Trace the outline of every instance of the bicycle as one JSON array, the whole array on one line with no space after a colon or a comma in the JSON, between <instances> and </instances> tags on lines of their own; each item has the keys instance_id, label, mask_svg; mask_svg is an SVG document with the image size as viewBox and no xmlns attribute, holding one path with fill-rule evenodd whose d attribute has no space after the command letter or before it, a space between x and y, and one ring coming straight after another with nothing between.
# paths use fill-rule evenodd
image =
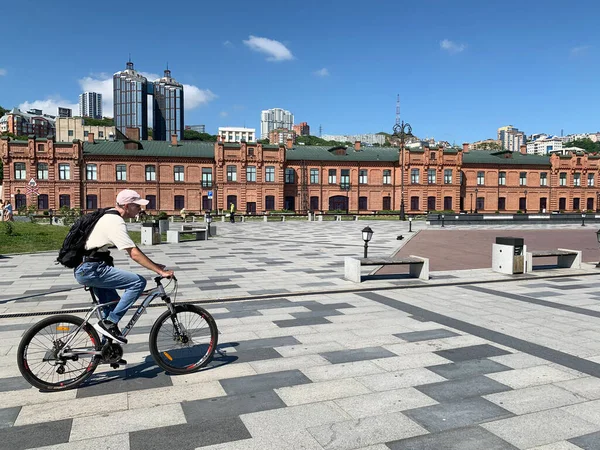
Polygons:
<instances>
[{"instance_id":1,"label":"bicycle","mask_svg":"<svg viewBox=\"0 0 600 450\"><path fill-rule=\"evenodd\" d=\"M18 367L23 377L32 385L44 391L59 391L75 388L91 377L99 364L109 364L114 368L118 368L123 355L123 346L105 337L101 339L89 320L95 314L99 319L103 318L102 309L119 301L100 304L91 289L87 287L92 297L93 307L83 318L71 315L59 315L46 318L37 323L25 333L19 345L17 355ZM128 335L141 315L155 298L160 297L165 303L168 309L157 318L152 327L149 336L150 352L156 363L167 372L175 374L187 374L202 368L211 361L217 346L218 338L218 329L213 317L203 308L189 304L174 304L177 293L177 279L172 276L174 299L172 300L165 290L172 282L163 287L161 281L163 277L154 277L157 287L143 292L146 296L122 332L123 336Z\"/></svg>"}]
</instances>

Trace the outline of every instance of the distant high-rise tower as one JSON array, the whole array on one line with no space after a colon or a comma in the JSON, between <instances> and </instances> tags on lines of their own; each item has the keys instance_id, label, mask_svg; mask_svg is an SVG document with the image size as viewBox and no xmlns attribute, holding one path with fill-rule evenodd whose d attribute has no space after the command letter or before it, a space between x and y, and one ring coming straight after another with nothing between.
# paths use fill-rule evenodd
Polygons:
<instances>
[{"instance_id":1,"label":"distant high-rise tower","mask_svg":"<svg viewBox=\"0 0 600 450\"><path fill-rule=\"evenodd\" d=\"M177 135L178 140L183 140L184 136L184 92L183 85L179 83L171 77L171 70L164 70L164 77L154 81L153 122L153 139L162 141L166 140L170 140L173 134Z\"/></svg>"},{"instance_id":2,"label":"distant high-rise tower","mask_svg":"<svg viewBox=\"0 0 600 450\"><path fill-rule=\"evenodd\" d=\"M82 117L89 117L99 119L103 118L102 113L103 113L102 106L102 94L94 92L85 92L79 96L79 115Z\"/></svg>"},{"instance_id":3,"label":"distant high-rise tower","mask_svg":"<svg viewBox=\"0 0 600 450\"><path fill-rule=\"evenodd\" d=\"M261 139L268 138L270 132L276 129L285 129L292 130L294 123L294 115L289 111L278 108L266 110L261 111Z\"/></svg>"},{"instance_id":4,"label":"distant high-rise tower","mask_svg":"<svg viewBox=\"0 0 600 450\"><path fill-rule=\"evenodd\" d=\"M149 85L146 78L134 70L133 62L129 61L126 66L126 70L114 74L113 79L114 105L114 117L116 129L126 135L126 128L138 128L140 132L140 139L145 140L148 138L148 101L147 97L149 93L148 89Z\"/></svg>"}]
</instances>

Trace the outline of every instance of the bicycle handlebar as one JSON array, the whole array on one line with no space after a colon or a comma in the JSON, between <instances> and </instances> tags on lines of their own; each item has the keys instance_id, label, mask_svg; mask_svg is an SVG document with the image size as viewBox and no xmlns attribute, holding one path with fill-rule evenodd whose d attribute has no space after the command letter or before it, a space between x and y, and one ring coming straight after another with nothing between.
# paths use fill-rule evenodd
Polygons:
<instances>
[{"instance_id":1,"label":"bicycle handlebar","mask_svg":"<svg viewBox=\"0 0 600 450\"><path fill-rule=\"evenodd\" d=\"M161 284L161 280L166 278L167 279L174 279L172 280L177 281L177 279L174 274L173 276L168 277L158 276L154 278L154 280L157 284Z\"/></svg>"}]
</instances>

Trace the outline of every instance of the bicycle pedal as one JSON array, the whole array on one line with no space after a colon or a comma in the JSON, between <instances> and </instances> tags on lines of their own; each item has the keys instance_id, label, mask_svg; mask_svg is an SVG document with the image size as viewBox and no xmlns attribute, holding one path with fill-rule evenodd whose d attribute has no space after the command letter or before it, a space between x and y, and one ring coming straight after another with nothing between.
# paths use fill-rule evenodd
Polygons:
<instances>
[{"instance_id":1,"label":"bicycle pedal","mask_svg":"<svg viewBox=\"0 0 600 450\"><path fill-rule=\"evenodd\" d=\"M115 363L112 363L110 364L111 368L116 369L118 369L120 367L119 364Z\"/></svg>"}]
</instances>

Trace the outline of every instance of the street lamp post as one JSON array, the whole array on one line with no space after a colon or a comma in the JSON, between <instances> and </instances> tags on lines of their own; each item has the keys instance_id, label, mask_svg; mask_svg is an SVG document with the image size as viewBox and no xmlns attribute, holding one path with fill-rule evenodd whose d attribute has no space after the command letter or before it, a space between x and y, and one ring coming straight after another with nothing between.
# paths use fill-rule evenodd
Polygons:
<instances>
[{"instance_id":1,"label":"street lamp post","mask_svg":"<svg viewBox=\"0 0 600 450\"><path fill-rule=\"evenodd\" d=\"M600 242L600 229L596 232L597 236L597 240L599 244ZM595 267L598 268L600 268L600 262L597 263Z\"/></svg>"},{"instance_id":2,"label":"street lamp post","mask_svg":"<svg viewBox=\"0 0 600 450\"><path fill-rule=\"evenodd\" d=\"M393 136L400 137L401 146L400 150L401 154L401 192L400 215L400 220L406 220L405 212L404 191L404 174L405 170L404 163L404 154L405 136L412 136L412 127L408 124L403 121L400 123L396 123L393 128Z\"/></svg>"},{"instance_id":3,"label":"street lamp post","mask_svg":"<svg viewBox=\"0 0 600 450\"><path fill-rule=\"evenodd\" d=\"M478 200L478 188L475 188L475 208L474 213L477 214L478 212L478 208L477 204Z\"/></svg>"},{"instance_id":4,"label":"street lamp post","mask_svg":"<svg viewBox=\"0 0 600 450\"><path fill-rule=\"evenodd\" d=\"M524 190L525 201L524 210L524 214L527 214L527 195L528 191L526 190Z\"/></svg>"},{"instance_id":5,"label":"street lamp post","mask_svg":"<svg viewBox=\"0 0 600 450\"><path fill-rule=\"evenodd\" d=\"M364 246L364 258L367 258L368 247L368 243L371 239L373 234L373 232L371 228L367 226L362 231L362 237L365 243Z\"/></svg>"},{"instance_id":6,"label":"street lamp post","mask_svg":"<svg viewBox=\"0 0 600 450\"><path fill-rule=\"evenodd\" d=\"M409 230L407 231L412 232L412 222L413 218L411 217L408 218L409 224Z\"/></svg>"},{"instance_id":7,"label":"street lamp post","mask_svg":"<svg viewBox=\"0 0 600 450\"><path fill-rule=\"evenodd\" d=\"M471 191L470 196L470 213L473 213L473 194Z\"/></svg>"},{"instance_id":8,"label":"street lamp post","mask_svg":"<svg viewBox=\"0 0 600 450\"><path fill-rule=\"evenodd\" d=\"M586 214L584 213L581 214L582 219L582 223L581 226L585 226L585 222Z\"/></svg>"},{"instance_id":9,"label":"street lamp post","mask_svg":"<svg viewBox=\"0 0 600 450\"><path fill-rule=\"evenodd\" d=\"M346 192L346 201L347 199L346 206L346 214L349 214L349 192L351 189L351 184L349 183L343 183L339 185L341 189L342 190Z\"/></svg>"},{"instance_id":10,"label":"street lamp post","mask_svg":"<svg viewBox=\"0 0 600 450\"><path fill-rule=\"evenodd\" d=\"M600 191L597 191L596 194L597 198L596 205L596 211L597 213L600 212Z\"/></svg>"}]
</instances>

